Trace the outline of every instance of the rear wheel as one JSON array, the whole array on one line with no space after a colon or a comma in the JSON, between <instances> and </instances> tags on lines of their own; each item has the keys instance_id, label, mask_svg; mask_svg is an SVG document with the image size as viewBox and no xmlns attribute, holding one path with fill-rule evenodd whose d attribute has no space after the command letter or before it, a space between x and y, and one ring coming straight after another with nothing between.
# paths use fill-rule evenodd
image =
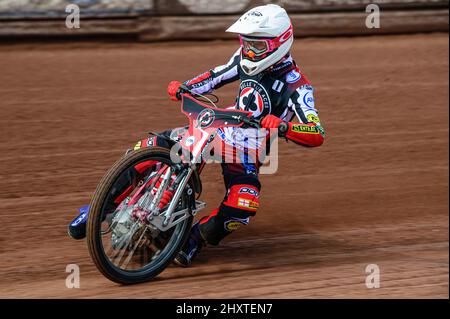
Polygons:
<instances>
[{"instance_id":1,"label":"rear wheel","mask_svg":"<svg viewBox=\"0 0 450 319\"><path fill-rule=\"evenodd\" d=\"M96 266L103 275L112 281L123 284L131 284L143 282L150 280L162 272L175 257L188 237L193 219L192 215L182 221L166 231L161 231L144 220L136 217L127 202L135 194L142 191L142 185L157 172L174 165L170 159L170 152L164 148L155 147L141 149L130 153L115 163L103 178L97 188L92 199L87 224L87 241L90 254ZM175 210L189 209L194 195L188 183Z\"/></svg>"}]
</instances>

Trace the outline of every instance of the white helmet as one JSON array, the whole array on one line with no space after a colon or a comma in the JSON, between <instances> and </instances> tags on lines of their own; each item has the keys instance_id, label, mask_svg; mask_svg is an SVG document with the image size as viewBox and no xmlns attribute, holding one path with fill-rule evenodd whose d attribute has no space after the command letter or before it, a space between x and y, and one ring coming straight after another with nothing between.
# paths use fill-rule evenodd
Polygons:
<instances>
[{"instance_id":1,"label":"white helmet","mask_svg":"<svg viewBox=\"0 0 450 319\"><path fill-rule=\"evenodd\" d=\"M244 14L232 25L225 31L239 34L241 46L241 60L240 64L244 72L250 76L255 75L268 68L281 60L289 51L293 42L293 33L291 21L285 10L278 5L270 4L256 7L248 11Z\"/></svg>"}]
</instances>

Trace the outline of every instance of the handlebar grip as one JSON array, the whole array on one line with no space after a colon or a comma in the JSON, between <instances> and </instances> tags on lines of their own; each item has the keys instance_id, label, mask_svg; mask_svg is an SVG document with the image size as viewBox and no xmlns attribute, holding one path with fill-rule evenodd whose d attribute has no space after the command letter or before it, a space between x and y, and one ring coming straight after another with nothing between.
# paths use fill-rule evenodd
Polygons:
<instances>
[{"instance_id":1,"label":"handlebar grip","mask_svg":"<svg viewBox=\"0 0 450 319\"><path fill-rule=\"evenodd\" d=\"M176 93L176 97L180 100L181 100L181 94L185 93L189 93L190 91L190 90L185 84L181 84L178 89Z\"/></svg>"},{"instance_id":2,"label":"handlebar grip","mask_svg":"<svg viewBox=\"0 0 450 319\"><path fill-rule=\"evenodd\" d=\"M280 137L284 137L286 134L289 128L289 127L287 123L283 121L278 127L279 135Z\"/></svg>"},{"instance_id":3,"label":"handlebar grip","mask_svg":"<svg viewBox=\"0 0 450 319\"><path fill-rule=\"evenodd\" d=\"M181 84L179 88L180 89L186 92L189 92L190 90L185 84Z\"/></svg>"}]
</instances>

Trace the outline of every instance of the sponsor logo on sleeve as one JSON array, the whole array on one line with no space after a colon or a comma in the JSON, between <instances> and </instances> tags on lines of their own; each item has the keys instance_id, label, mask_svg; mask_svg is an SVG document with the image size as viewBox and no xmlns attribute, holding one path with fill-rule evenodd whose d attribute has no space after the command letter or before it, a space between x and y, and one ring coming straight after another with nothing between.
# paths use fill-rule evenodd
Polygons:
<instances>
[{"instance_id":1,"label":"sponsor logo on sleeve","mask_svg":"<svg viewBox=\"0 0 450 319\"><path fill-rule=\"evenodd\" d=\"M318 132L318 130L316 126L312 126L299 124L295 124L293 125L292 126L292 130L293 132L311 134L317 134Z\"/></svg>"},{"instance_id":2,"label":"sponsor logo on sleeve","mask_svg":"<svg viewBox=\"0 0 450 319\"><path fill-rule=\"evenodd\" d=\"M311 90L309 90L305 92L303 96L303 102L308 108L313 109L314 109L314 107L315 101Z\"/></svg>"},{"instance_id":3,"label":"sponsor logo on sleeve","mask_svg":"<svg viewBox=\"0 0 450 319\"><path fill-rule=\"evenodd\" d=\"M318 116L314 114L308 114L307 116L307 120L310 122L316 123L320 123L320 120Z\"/></svg>"}]
</instances>

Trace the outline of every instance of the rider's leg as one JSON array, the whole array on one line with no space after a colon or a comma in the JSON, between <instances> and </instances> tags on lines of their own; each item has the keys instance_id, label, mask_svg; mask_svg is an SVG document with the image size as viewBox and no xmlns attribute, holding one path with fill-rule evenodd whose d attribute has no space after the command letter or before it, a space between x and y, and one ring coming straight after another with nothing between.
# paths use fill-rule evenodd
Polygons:
<instances>
[{"instance_id":1,"label":"rider's leg","mask_svg":"<svg viewBox=\"0 0 450 319\"><path fill-rule=\"evenodd\" d=\"M226 184L227 193L221 205L208 216L204 217L192 227L191 236L175 259L177 263L183 266L189 266L204 245L208 244L213 245L218 245L221 240L243 225L247 225L250 218L255 215L259 204L259 193L261 186L258 179L257 170L254 166L239 164L222 164L225 186Z\"/></svg>"},{"instance_id":2,"label":"rider's leg","mask_svg":"<svg viewBox=\"0 0 450 319\"><path fill-rule=\"evenodd\" d=\"M225 175L225 180L228 180L227 187L227 194L218 209L208 216L201 219L199 223L200 232L207 243L213 245L218 245L220 241L242 225L247 225L250 218L255 215L259 204L259 199L260 183L256 175L242 174L244 175ZM228 171L230 164L223 170Z\"/></svg>"}]
</instances>

